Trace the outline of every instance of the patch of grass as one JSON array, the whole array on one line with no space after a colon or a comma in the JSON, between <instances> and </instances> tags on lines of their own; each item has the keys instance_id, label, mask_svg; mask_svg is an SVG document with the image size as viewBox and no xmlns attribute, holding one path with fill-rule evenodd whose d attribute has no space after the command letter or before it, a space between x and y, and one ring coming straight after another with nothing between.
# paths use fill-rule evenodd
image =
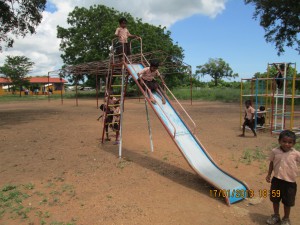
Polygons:
<instances>
[{"instance_id":1,"label":"patch of grass","mask_svg":"<svg viewBox=\"0 0 300 225\"><path fill-rule=\"evenodd\" d=\"M75 194L74 185L62 183L59 188L54 182L50 184L51 191L47 194L43 193L38 190L32 191L35 187L31 182L27 184L16 185L12 184L7 184L0 188L0 219L5 218L7 223L12 224L20 224L15 221L20 220L27 224L32 225L36 223L31 222L37 218L38 216L39 220L39 224L50 224L51 218L52 216L49 211L41 211L37 209L41 208L33 205L39 205L35 198L31 200L30 197L44 198L40 201L40 205L43 204L49 206L63 204L59 198L57 198L57 195L61 196L65 198L72 198ZM54 224L75 225L73 218L71 222L51 222ZM49 197L52 200L48 201ZM56 182L60 182L58 179ZM67 197L71 195L71 197Z\"/></svg>"},{"instance_id":2,"label":"patch of grass","mask_svg":"<svg viewBox=\"0 0 300 225\"><path fill-rule=\"evenodd\" d=\"M76 192L75 194L74 186L69 184L63 184L61 188L62 192L65 193L70 196L75 196Z\"/></svg>"},{"instance_id":3,"label":"patch of grass","mask_svg":"<svg viewBox=\"0 0 300 225\"><path fill-rule=\"evenodd\" d=\"M49 188L57 186L56 185L56 184L50 181L50 182L47 183L46 187Z\"/></svg>"},{"instance_id":4,"label":"patch of grass","mask_svg":"<svg viewBox=\"0 0 300 225\"><path fill-rule=\"evenodd\" d=\"M243 162L248 164L252 164L251 163L253 159L252 154L250 149L246 149L243 154L242 159Z\"/></svg>"},{"instance_id":5,"label":"patch of grass","mask_svg":"<svg viewBox=\"0 0 300 225\"><path fill-rule=\"evenodd\" d=\"M47 198L44 198L41 202L40 200L40 205L47 204L48 201Z\"/></svg>"},{"instance_id":6,"label":"patch of grass","mask_svg":"<svg viewBox=\"0 0 300 225\"><path fill-rule=\"evenodd\" d=\"M75 223L71 222L63 223L65 222L58 222L54 221L49 224L51 225L77 225Z\"/></svg>"},{"instance_id":7,"label":"patch of grass","mask_svg":"<svg viewBox=\"0 0 300 225\"><path fill-rule=\"evenodd\" d=\"M256 148L254 151L254 152L253 156L255 160L261 161L266 159L266 155L260 148Z\"/></svg>"},{"instance_id":8,"label":"patch of grass","mask_svg":"<svg viewBox=\"0 0 300 225\"><path fill-rule=\"evenodd\" d=\"M268 172L268 166L266 162L261 162L260 167L259 165L260 171L260 175L264 174Z\"/></svg>"},{"instance_id":9,"label":"patch of grass","mask_svg":"<svg viewBox=\"0 0 300 225\"><path fill-rule=\"evenodd\" d=\"M2 192L6 192L11 190L16 189L17 186L16 185L8 184L4 186L1 190Z\"/></svg>"},{"instance_id":10,"label":"patch of grass","mask_svg":"<svg viewBox=\"0 0 300 225\"><path fill-rule=\"evenodd\" d=\"M50 195L54 196L57 195L61 195L62 193L62 192L55 190L54 190L50 192Z\"/></svg>"},{"instance_id":11,"label":"patch of grass","mask_svg":"<svg viewBox=\"0 0 300 225\"><path fill-rule=\"evenodd\" d=\"M110 195L105 196L109 199L110 199L114 198Z\"/></svg>"},{"instance_id":12,"label":"patch of grass","mask_svg":"<svg viewBox=\"0 0 300 225\"><path fill-rule=\"evenodd\" d=\"M41 219L50 218L51 214L47 211L43 213L42 211L38 211L34 214Z\"/></svg>"},{"instance_id":13,"label":"patch of grass","mask_svg":"<svg viewBox=\"0 0 300 225\"><path fill-rule=\"evenodd\" d=\"M0 218L3 217L6 212L9 212L12 219L18 219L16 218L24 219L28 218L28 213L33 209L30 207L24 207L22 204L23 200L29 197L30 196L26 193L22 193L20 189L20 186L13 185L11 184L7 184L1 188L0 195Z\"/></svg>"},{"instance_id":14,"label":"patch of grass","mask_svg":"<svg viewBox=\"0 0 300 225\"><path fill-rule=\"evenodd\" d=\"M117 163L116 167L117 165L117 168L123 169L127 166L131 164L131 161L130 160L122 159Z\"/></svg>"},{"instance_id":15,"label":"patch of grass","mask_svg":"<svg viewBox=\"0 0 300 225\"><path fill-rule=\"evenodd\" d=\"M266 159L266 154L261 150L263 149L257 148L256 149L252 150L254 149L246 149L243 153L241 160L243 162L249 165L253 162L251 161L257 161L261 162L262 160Z\"/></svg>"},{"instance_id":16,"label":"patch of grass","mask_svg":"<svg viewBox=\"0 0 300 225\"><path fill-rule=\"evenodd\" d=\"M25 183L24 188L28 190L33 190L35 186L34 184L30 183L26 184Z\"/></svg>"},{"instance_id":17,"label":"patch of grass","mask_svg":"<svg viewBox=\"0 0 300 225\"><path fill-rule=\"evenodd\" d=\"M64 178L62 177L55 177L54 179L55 181L64 182Z\"/></svg>"},{"instance_id":18,"label":"patch of grass","mask_svg":"<svg viewBox=\"0 0 300 225\"><path fill-rule=\"evenodd\" d=\"M236 88L212 88L205 87L201 88L194 88L193 91L193 98L194 100L199 99L207 101L212 101L233 102L239 102L240 100L240 89ZM177 97L176 98L183 100L187 100L190 99L190 92L191 92L190 88L177 88L172 90L173 94Z\"/></svg>"}]
</instances>

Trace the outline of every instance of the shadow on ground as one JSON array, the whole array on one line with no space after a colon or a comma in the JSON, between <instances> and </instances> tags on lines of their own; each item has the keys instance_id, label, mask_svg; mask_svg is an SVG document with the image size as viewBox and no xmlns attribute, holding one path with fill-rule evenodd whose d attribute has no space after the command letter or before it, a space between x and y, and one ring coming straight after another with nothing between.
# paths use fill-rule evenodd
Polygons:
<instances>
[{"instance_id":1,"label":"shadow on ground","mask_svg":"<svg viewBox=\"0 0 300 225\"><path fill-rule=\"evenodd\" d=\"M8 129L12 128L9 126L14 126L18 125L22 123L28 123L33 121L36 120L46 119L47 117L61 113L59 110L49 109L38 109L40 110L32 109L19 109L17 110L10 110L0 111L0 129Z\"/></svg>"},{"instance_id":2,"label":"shadow on ground","mask_svg":"<svg viewBox=\"0 0 300 225\"><path fill-rule=\"evenodd\" d=\"M143 155L139 153L123 148L122 151L123 156L121 160L126 160L134 163L138 165L154 172L179 184L196 191L205 195L209 196L210 190L215 189L213 187L200 177L196 174L185 170L181 168L164 161L159 160L152 157L148 155ZM104 150L105 151L118 157L118 152L115 147L109 146L105 146ZM224 198L214 198L215 200L224 202Z\"/></svg>"}]
</instances>

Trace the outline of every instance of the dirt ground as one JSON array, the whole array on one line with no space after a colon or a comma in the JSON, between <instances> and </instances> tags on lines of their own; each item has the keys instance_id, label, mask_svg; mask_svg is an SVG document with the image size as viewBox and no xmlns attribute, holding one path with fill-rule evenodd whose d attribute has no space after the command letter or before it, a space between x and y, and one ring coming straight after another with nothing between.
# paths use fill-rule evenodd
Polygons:
<instances>
[{"instance_id":1,"label":"dirt ground","mask_svg":"<svg viewBox=\"0 0 300 225\"><path fill-rule=\"evenodd\" d=\"M272 212L272 206L267 196L259 197L259 190L269 189L269 184L265 182L268 160L263 158L277 142L277 137L265 132L259 132L257 138L253 138L251 133L247 132L245 138L236 137L240 134L239 123L239 104L197 101L191 106L188 101L182 102L197 124L196 135L219 166L226 171L247 183L255 193L254 197L229 206L221 199L210 196L211 187L192 170L152 111L150 115L153 136L154 152L150 152L150 146L144 102L136 99L126 100L123 127L123 159L118 159L118 148L112 141L101 144L102 123L96 121L99 114L95 100L79 100L79 107L75 106L75 100L65 100L62 106L60 100L23 102L0 103L0 184L1 190L0 200L6 194L11 193L12 202L0 205L0 225L45 224L57 225L62 224L90 225L109 224L123 225L142 224L175 224L248 225L263 224ZM291 213L291 220L295 225L300 223L300 192L298 192L296 204Z\"/></svg>"}]
</instances>

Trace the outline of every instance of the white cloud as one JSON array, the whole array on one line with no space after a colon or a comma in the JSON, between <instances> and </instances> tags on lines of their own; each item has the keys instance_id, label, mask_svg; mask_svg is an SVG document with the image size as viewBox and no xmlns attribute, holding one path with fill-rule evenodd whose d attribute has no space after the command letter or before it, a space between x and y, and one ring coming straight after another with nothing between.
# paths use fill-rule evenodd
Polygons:
<instances>
[{"instance_id":1,"label":"white cloud","mask_svg":"<svg viewBox=\"0 0 300 225\"><path fill-rule=\"evenodd\" d=\"M63 63L60 57L59 46L60 40L56 38L57 33L56 29L57 25L64 27L68 26L66 21L69 12L73 10L75 6L84 7L89 7L92 5L102 4L114 8L119 11L124 11L128 12L136 18L142 18L143 21L156 25L160 25L169 27L176 22L196 14L201 14L213 18L222 12L225 8L226 0L146 0L142 1L132 0L63 0L49 0L58 9L54 13L44 12L42 22L37 29L37 33L31 36L27 36L22 39L16 39L13 49L4 50L0 57L0 65L3 65L6 55L24 55L30 58L35 63L35 67L30 75L45 75L50 71L60 68Z\"/></svg>"}]
</instances>

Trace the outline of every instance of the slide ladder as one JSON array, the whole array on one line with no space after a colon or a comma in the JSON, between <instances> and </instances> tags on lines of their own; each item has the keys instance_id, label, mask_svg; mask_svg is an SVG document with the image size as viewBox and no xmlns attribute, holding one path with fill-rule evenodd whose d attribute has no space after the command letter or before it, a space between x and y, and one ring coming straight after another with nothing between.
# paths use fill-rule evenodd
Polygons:
<instances>
[{"instance_id":1,"label":"slide ladder","mask_svg":"<svg viewBox=\"0 0 300 225\"><path fill-rule=\"evenodd\" d=\"M107 129L107 126L113 127L117 124L119 127L119 149L121 152L122 144L122 126L124 103L125 88L124 87L127 82L127 71L124 64L120 63L119 64L115 64L111 62L107 72L106 81L105 101L106 105L105 109L103 112L103 116L104 120L103 124L102 141L103 144L105 139L105 134L114 133L114 129L109 132L110 129ZM108 117L113 117L116 116L120 117L119 121L112 121ZM119 107L120 109L118 113L113 112L116 107ZM119 100L119 103L113 103L112 98ZM126 83L125 81L126 78Z\"/></svg>"}]
</instances>

